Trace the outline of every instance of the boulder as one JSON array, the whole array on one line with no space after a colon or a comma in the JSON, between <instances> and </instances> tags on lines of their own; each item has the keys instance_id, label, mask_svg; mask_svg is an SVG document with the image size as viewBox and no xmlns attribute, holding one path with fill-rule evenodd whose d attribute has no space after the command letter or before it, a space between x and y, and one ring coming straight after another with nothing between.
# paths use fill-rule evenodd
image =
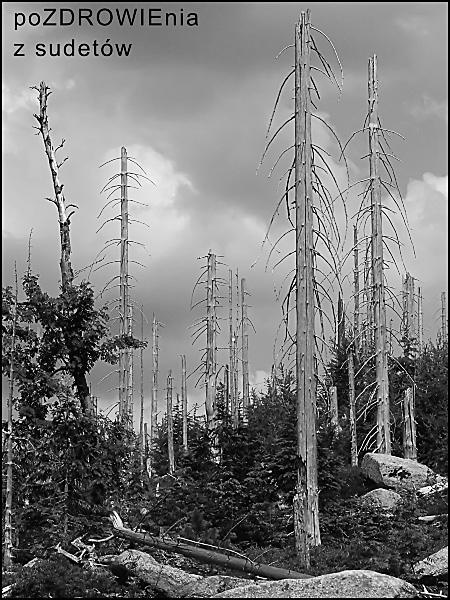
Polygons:
<instances>
[{"instance_id":1,"label":"boulder","mask_svg":"<svg viewBox=\"0 0 450 600\"><path fill-rule=\"evenodd\" d=\"M349 570L325 575L307 579L285 579L272 582L253 584L226 591L215 595L210 598L416 598L418 593L414 586L400 579L368 570Z\"/></svg>"},{"instance_id":2,"label":"boulder","mask_svg":"<svg viewBox=\"0 0 450 600\"><path fill-rule=\"evenodd\" d=\"M407 459L385 454L371 453L367 453L362 460L361 467L364 474L369 478L376 483L399 492L407 490L417 490L425 486L434 484L437 478L435 473L428 467L411 459Z\"/></svg>"},{"instance_id":3,"label":"boulder","mask_svg":"<svg viewBox=\"0 0 450 600\"><path fill-rule=\"evenodd\" d=\"M216 575L203 578L190 584L183 589L183 598L208 598L212 596L228 590L248 585L249 580L240 578L222 575Z\"/></svg>"},{"instance_id":4,"label":"boulder","mask_svg":"<svg viewBox=\"0 0 450 600\"><path fill-rule=\"evenodd\" d=\"M401 496L393 490L388 490L381 488L372 490L372 491L360 497L361 504L366 506L384 510L386 511L390 511L394 509L401 499Z\"/></svg>"},{"instance_id":5,"label":"boulder","mask_svg":"<svg viewBox=\"0 0 450 600\"><path fill-rule=\"evenodd\" d=\"M423 560L413 565L413 571L415 576L419 579L425 579L423 578L431 579L435 578L438 579L448 577L448 545Z\"/></svg>"},{"instance_id":6,"label":"boulder","mask_svg":"<svg viewBox=\"0 0 450 600\"><path fill-rule=\"evenodd\" d=\"M188 573L181 569L160 564L153 557L146 553L136 550L128 550L123 552L113 560L109 566L113 573L117 573L121 570L125 570L133 575L138 577L159 592L168 597L176 598L182 597L182 591L191 584L203 579L203 576Z\"/></svg>"}]
</instances>

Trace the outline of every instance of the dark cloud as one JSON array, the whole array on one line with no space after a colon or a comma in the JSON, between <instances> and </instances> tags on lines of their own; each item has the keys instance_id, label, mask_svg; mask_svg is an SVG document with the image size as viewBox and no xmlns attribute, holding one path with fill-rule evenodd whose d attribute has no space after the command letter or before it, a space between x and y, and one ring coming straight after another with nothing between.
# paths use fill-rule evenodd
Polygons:
<instances>
[{"instance_id":1,"label":"dark cloud","mask_svg":"<svg viewBox=\"0 0 450 600\"><path fill-rule=\"evenodd\" d=\"M152 258L136 246L131 255L147 267L130 266L138 280L132 296L151 322L153 311L164 324L161 341L161 389L170 368L179 382L181 353L187 354L188 370L195 369L200 358L201 341L192 347L189 327L202 311L190 309L192 289L201 271L201 257L210 249L223 257L222 276L239 267L240 275L247 278L256 333L250 335L251 372L270 372L275 334L282 314L275 300L270 263L267 274L263 272L270 244L255 267L250 267L257 257L281 189L277 190L277 181L290 164L287 156L269 180L267 175L282 150L293 142L290 125L281 133L256 176L256 169L264 151L266 131L279 86L292 66L292 48L275 60L276 55L293 40L294 26L301 10L311 7L313 25L331 37L344 69L344 87L340 98L336 86L317 73L321 99L317 108L343 141L362 125L367 109L367 62L372 53L378 56L381 119L385 127L402 133L407 141L392 137L392 149L403 161L395 165L398 180L409 209L414 212L413 233L418 239L418 258L406 253L412 274L423 280L426 327L433 338L438 325L434 320L440 290L447 289L442 277L444 252L437 249L446 240L444 177L447 173L447 137L446 133L447 69L444 49L447 38L447 4L437 3L162 3L162 10L199 14L199 27L31 27L13 30L14 12L43 13L43 8L60 7L60 3L3 3L4 65L3 93L4 169L3 282L11 283L15 259L20 273L25 271L29 230L33 227L33 265L48 293L58 294L59 233L55 206L43 198L52 195L51 181L41 139L33 136L34 114L37 110L36 93L28 89L44 79L52 88L49 113L55 144L63 137L67 140L61 156L70 156L61 171L67 199L81 207L72 219L73 261L77 270L92 262L106 240L118 235L117 221L96 232L103 220L96 218L107 198L99 192L114 171L114 165L99 169L103 162L119 155L122 144L134 152L157 187L145 182L134 198L149 204L147 209L134 205L131 213L149 226L132 226L134 239L145 244ZM73 38L78 42L133 43L131 57L38 58L31 50L36 43L65 43ZM359 158L367 153L367 139L360 135L347 147L353 181L367 175L367 163ZM330 153L333 172L345 177L325 126L315 123L315 137ZM286 85L272 132L291 114L292 83ZM328 41L318 32L313 33L318 45L340 78L338 62ZM97 291L116 273L114 264L91 274ZM114 375L96 388L104 404L114 401ZM149 8L147 3L112 3L112 10ZM27 57L12 57L13 43L26 43ZM276 241L285 224L283 209L270 240ZM98 366L92 377L93 385L108 373L107 366ZM146 355L146 390L150 391L150 351ZM107 260L118 258L118 248L110 247ZM357 196L349 199L348 212L354 213ZM83 4L69 2L63 6L77 11ZM427 267L431 259L428 246L434 250L433 270ZM191 389L192 398L201 398L202 392ZM94 10L104 7L100 2L88 4ZM145 336L151 336L151 326L145 322ZM281 270L274 280L280 283L285 273ZM431 197L435 203L433 210L426 210ZM114 216L114 210L104 212L105 219ZM101 300L112 300L112 290Z\"/></svg>"}]
</instances>

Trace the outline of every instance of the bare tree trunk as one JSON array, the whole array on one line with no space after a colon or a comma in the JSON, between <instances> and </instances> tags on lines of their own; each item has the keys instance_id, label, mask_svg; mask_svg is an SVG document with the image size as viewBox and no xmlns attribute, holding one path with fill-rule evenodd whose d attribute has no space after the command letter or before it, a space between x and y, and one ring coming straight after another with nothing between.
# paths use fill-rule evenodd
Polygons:
<instances>
[{"instance_id":1,"label":"bare tree trunk","mask_svg":"<svg viewBox=\"0 0 450 600\"><path fill-rule=\"evenodd\" d=\"M144 370L143 357L144 349L143 344L140 349L140 415L139 438L140 456L141 472L144 473ZM141 307L141 342L144 343L144 321L143 304Z\"/></svg>"},{"instance_id":2,"label":"bare tree trunk","mask_svg":"<svg viewBox=\"0 0 450 600\"><path fill-rule=\"evenodd\" d=\"M238 428L239 424L239 382L239 350L240 308L239 275L238 269L236 269L236 314L235 325L234 348L234 360L235 368L233 384L234 385L235 411L233 417L233 428Z\"/></svg>"},{"instance_id":3,"label":"bare tree trunk","mask_svg":"<svg viewBox=\"0 0 450 600\"><path fill-rule=\"evenodd\" d=\"M312 207L312 173L310 87L310 9L306 13L302 11L300 19L295 28L295 195L296 217L296 365L297 393L297 487L293 505L294 515L295 547L303 566L310 568L310 546L320 545L318 509L317 456L316 423L316 383L314 369L314 293Z\"/></svg>"},{"instance_id":4,"label":"bare tree trunk","mask_svg":"<svg viewBox=\"0 0 450 600\"><path fill-rule=\"evenodd\" d=\"M405 390L403 402L403 444L404 458L408 459L417 460L416 433L416 426L414 414L414 387L410 387Z\"/></svg>"},{"instance_id":5,"label":"bare tree trunk","mask_svg":"<svg viewBox=\"0 0 450 600\"><path fill-rule=\"evenodd\" d=\"M337 346L340 350L344 342L345 332L345 317L344 313L343 300L341 294L338 295L337 328L336 326L337 334Z\"/></svg>"},{"instance_id":6,"label":"bare tree trunk","mask_svg":"<svg viewBox=\"0 0 450 600\"><path fill-rule=\"evenodd\" d=\"M127 410L127 422L129 430L134 430L134 414L133 383L133 371L134 353L133 348L126 348L128 356L128 377ZM133 335L133 306L129 303L128 311L127 336L132 337Z\"/></svg>"},{"instance_id":7,"label":"bare tree trunk","mask_svg":"<svg viewBox=\"0 0 450 600\"><path fill-rule=\"evenodd\" d=\"M423 330L423 300L421 286L418 289L418 342L419 352L423 351L424 344L423 335L424 331Z\"/></svg>"},{"instance_id":8,"label":"bare tree trunk","mask_svg":"<svg viewBox=\"0 0 450 600\"><path fill-rule=\"evenodd\" d=\"M9 391L7 406L7 440L6 487L5 510L4 533L4 568L9 569L12 564L12 547L13 549L12 536L13 529L12 522L12 504L13 482L13 447L12 443L13 431L13 404L15 373L15 360L14 356L16 340L17 310L18 300L17 267L15 263L15 292L13 310L12 330L10 356Z\"/></svg>"},{"instance_id":9,"label":"bare tree trunk","mask_svg":"<svg viewBox=\"0 0 450 600\"><path fill-rule=\"evenodd\" d=\"M157 405L158 383L159 359L159 344L158 325L159 325L153 313L152 334L152 390L151 411L150 434L150 439L152 443L156 437L157 425Z\"/></svg>"},{"instance_id":10,"label":"bare tree trunk","mask_svg":"<svg viewBox=\"0 0 450 600\"><path fill-rule=\"evenodd\" d=\"M441 341L444 345L447 341L447 328L446 305L446 296L445 292L441 292Z\"/></svg>"},{"instance_id":11,"label":"bare tree trunk","mask_svg":"<svg viewBox=\"0 0 450 600\"><path fill-rule=\"evenodd\" d=\"M243 398L243 419L245 424L248 420L249 398L249 371L248 348L248 325L247 304L246 297L247 293L246 288L246 278L241 278L241 308L242 312L241 323L242 349Z\"/></svg>"},{"instance_id":12,"label":"bare tree trunk","mask_svg":"<svg viewBox=\"0 0 450 600\"><path fill-rule=\"evenodd\" d=\"M335 386L330 386L329 390L330 406L330 422L333 433L335 437L340 433L341 429L339 422L338 408L337 387Z\"/></svg>"},{"instance_id":13,"label":"bare tree trunk","mask_svg":"<svg viewBox=\"0 0 450 600\"><path fill-rule=\"evenodd\" d=\"M42 81L39 88L33 86L39 93L39 100L40 110L39 115L34 115L39 124L38 129L42 136L51 174L55 198L46 198L54 203L58 211L60 236L60 258L61 286L64 293L73 284L74 274L71 261L70 217L73 213L67 214L67 209L71 207L78 208L73 204L66 205L63 191L64 185L60 183L59 174L59 168L66 159L58 164L56 157L56 151L64 146L64 138L58 148L54 149L51 138L47 112L48 97L51 93L50 88ZM75 367L72 374L83 413L93 414L85 371Z\"/></svg>"},{"instance_id":14,"label":"bare tree trunk","mask_svg":"<svg viewBox=\"0 0 450 600\"><path fill-rule=\"evenodd\" d=\"M120 252L120 321L120 335L122 339L128 334L129 304L128 269L128 194L127 153L125 147L121 147L121 171L120 175L121 189L121 229ZM122 422L128 426L128 421L129 409L128 405L129 397L129 355L128 348L121 348L119 354L119 416Z\"/></svg>"},{"instance_id":15,"label":"bare tree trunk","mask_svg":"<svg viewBox=\"0 0 450 600\"><path fill-rule=\"evenodd\" d=\"M369 61L369 137L371 193L372 249L373 297L374 322L377 393L377 452L391 455L391 442L389 404L389 386L387 356L386 321L386 313L384 283L382 219L381 192L381 185L378 165L379 155L378 90L376 54Z\"/></svg>"},{"instance_id":16,"label":"bare tree trunk","mask_svg":"<svg viewBox=\"0 0 450 600\"><path fill-rule=\"evenodd\" d=\"M348 368L349 390L349 417L351 441L351 465L356 467L358 464L357 443L356 420L356 403L354 369L354 359L353 350L350 348L348 355Z\"/></svg>"},{"instance_id":17,"label":"bare tree trunk","mask_svg":"<svg viewBox=\"0 0 450 600\"><path fill-rule=\"evenodd\" d=\"M173 387L173 380L170 369L167 379L167 423L168 445L169 474L173 474L175 469L174 450L173 423L173 399L172 395Z\"/></svg>"},{"instance_id":18,"label":"bare tree trunk","mask_svg":"<svg viewBox=\"0 0 450 600\"><path fill-rule=\"evenodd\" d=\"M208 430L214 435L216 428L216 383L217 365L216 352L217 348L216 337L216 296L215 292L216 278L216 256L210 252L208 254L207 296L207 332L206 366L205 373L206 401L206 417ZM213 440L213 446L215 445Z\"/></svg>"},{"instance_id":19,"label":"bare tree trunk","mask_svg":"<svg viewBox=\"0 0 450 600\"><path fill-rule=\"evenodd\" d=\"M186 455L188 451L188 421L187 417L188 413L187 408L187 401L186 368L186 356L182 354L181 358L182 366L181 389L182 418L182 443L183 451Z\"/></svg>"},{"instance_id":20,"label":"bare tree trunk","mask_svg":"<svg viewBox=\"0 0 450 600\"><path fill-rule=\"evenodd\" d=\"M229 271L229 384L230 406L230 410L233 428L236 428L236 421L237 402L235 385L236 371L236 365L235 346L236 342L235 338L235 334L233 330L234 323L233 318L233 273L231 269Z\"/></svg>"},{"instance_id":21,"label":"bare tree trunk","mask_svg":"<svg viewBox=\"0 0 450 600\"><path fill-rule=\"evenodd\" d=\"M354 225L354 240L353 238L354 248L353 252L354 260L354 317L353 328L354 348L356 356L358 356L360 342L359 337L359 313L360 309L359 292L360 294L359 285L359 257L358 238L357 227L358 226Z\"/></svg>"}]
</instances>

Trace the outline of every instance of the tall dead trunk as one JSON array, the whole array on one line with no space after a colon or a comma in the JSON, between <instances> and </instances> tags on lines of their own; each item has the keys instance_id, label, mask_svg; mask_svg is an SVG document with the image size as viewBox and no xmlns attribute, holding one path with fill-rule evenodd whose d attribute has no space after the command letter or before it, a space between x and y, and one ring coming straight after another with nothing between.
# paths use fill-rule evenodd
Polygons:
<instances>
[{"instance_id":1,"label":"tall dead trunk","mask_svg":"<svg viewBox=\"0 0 450 600\"><path fill-rule=\"evenodd\" d=\"M217 329L216 324L216 296L215 292L216 282L216 256L210 251L208 255L207 284L206 288L207 294L207 331L206 329L207 338L205 380L206 396L206 418L208 431L212 434L213 442L213 446L215 446L214 435L216 428L216 386L217 364L216 351L217 353L216 333Z\"/></svg>"},{"instance_id":2,"label":"tall dead trunk","mask_svg":"<svg viewBox=\"0 0 450 600\"><path fill-rule=\"evenodd\" d=\"M417 460L416 431L416 426L414 412L414 386L406 388L403 400L403 446L404 458L407 459Z\"/></svg>"},{"instance_id":3,"label":"tall dead trunk","mask_svg":"<svg viewBox=\"0 0 450 600\"><path fill-rule=\"evenodd\" d=\"M173 379L170 370L167 379L167 424L168 446L168 454L169 470L169 474L173 474L175 469L174 450L173 416Z\"/></svg>"},{"instance_id":4,"label":"tall dead trunk","mask_svg":"<svg viewBox=\"0 0 450 600\"><path fill-rule=\"evenodd\" d=\"M247 293L246 288L246 279L242 277L241 282L241 327L242 349L242 354L243 398L243 419L245 424L248 420L249 398L249 370L248 347L248 325L247 302L246 297Z\"/></svg>"},{"instance_id":5,"label":"tall dead trunk","mask_svg":"<svg viewBox=\"0 0 450 600\"><path fill-rule=\"evenodd\" d=\"M235 385L236 371L236 352L235 354L236 347L233 316L233 273L231 269L229 271L229 347L229 386L230 408L231 418L233 427L236 427L236 420L237 402Z\"/></svg>"},{"instance_id":6,"label":"tall dead trunk","mask_svg":"<svg viewBox=\"0 0 450 600\"><path fill-rule=\"evenodd\" d=\"M423 351L424 344L423 333L424 335L423 324L423 300L421 286L418 289L418 344L419 352Z\"/></svg>"},{"instance_id":7,"label":"tall dead trunk","mask_svg":"<svg viewBox=\"0 0 450 600\"><path fill-rule=\"evenodd\" d=\"M357 227L355 224L353 229L354 235L353 243L354 245L353 253L354 261L354 305L353 334L354 343L353 343L356 356L358 356L360 342L359 335L359 320L360 302L359 296L360 292L359 287L359 260L358 237Z\"/></svg>"},{"instance_id":8,"label":"tall dead trunk","mask_svg":"<svg viewBox=\"0 0 450 600\"><path fill-rule=\"evenodd\" d=\"M139 436L140 460L141 468L141 472L144 473L144 364L143 357L144 349L143 345L144 339L144 321L143 304L141 307L141 339L142 345L140 349L140 413Z\"/></svg>"},{"instance_id":9,"label":"tall dead trunk","mask_svg":"<svg viewBox=\"0 0 450 600\"><path fill-rule=\"evenodd\" d=\"M387 353L385 293L384 284L383 246L381 191L381 182L379 172L379 151L378 88L376 54L369 59L369 150L371 206L372 241L373 304L377 393L377 452L385 454L391 454L391 442L389 404L389 387Z\"/></svg>"},{"instance_id":10,"label":"tall dead trunk","mask_svg":"<svg viewBox=\"0 0 450 600\"><path fill-rule=\"evenodd\" d=\"M310 71L310 9L306 13L302 11L301 16L295 27L295 196L296 218L296 369L297 391L297 485L293 503L294 517L295 547L303 566L310 568L310 546L320 545L318 509L317 454L316 425L316 382L314 370L314 282L313 261L312 172L310 91L311 86Z\"/></svg>"},{"instance_id":11,"label":"tall dead trunk","mask_svg":"<svg viewBox=\"0 0 450 600\"><path fill-rule=\"evenodd\" d=\"M125 147L121 147L121 169L120 176L121 198L120 204L121 208L121 228L120 251L120 321L120 335L122 339L128 334L129 326L129 308L128 261L128 185L127 158L127 153ZM128 347L120 348L119 357L119 417L129 428L129 407L130 367L129 362L130 356Z\"/></svg>"},{"instance_id":12,"label":"tall dead trunk","mask_svg":"<svg viewBox=\"0 0 450 600\"><path fill-rule=\"evenodd\" d=\"M182 354L181 359L182 366L181 383L181 394L182 416L182 445L183 451L186 455L188 451L188 422L187 415L188 417L187 404L187 387L186 380L187 382L186 373L186 356Z\"/></svg>"},{"instance_id":13,"label":"tall dead trunk","mask_svg":"<svg viewBox=\"0 0 450 600\"><path fill-rule=\"evenodd\" d=\"M158 327L159 323L153 313L152 332L152 389L151 408L150 439L152 443L155 439L157 430L157 411L158 380L159 362L159 342Z\"/></svg>"},{"instance_id":14,"label":"tall dead trunk","mask_svg":"<svg viewBox=\"0 0 450 600\"><path fill-rule=\"evenodd\" d=\"M330 386L329 390L330 410L330 423L334 438L337 437L341 430L339 423L338 403L337 390L337 386Z\"/></svg>"},{"instance_id":15,"label":"tall dead trunk","mask_svg":"<svg viewBox=\"0 0 450 600\"><path fill-rule=\"evenodd\" d=\"M14 356L16 340L17 310L18 300L17 267L15 263L15 294L14 298L11 342L10 357L9 390L7 405L7 452L6 475L5 521L4 522L4 568L9 569L12 564L12 554L13 542L12 537L13 533L12 518L13 469L13 447L12 443L13 433L13 403L15 372L15 360Z\"/></svg>"},{"instance_id":16,"label":"tall dead trunk","mask_svg":"<svg viewBox=\"0 0 450 600\"><path fill-rule=\"evenodd\" d=\"M351 442L351 465L355 467L358 466L357 441L356 420L356 398L355 389L354 366L354 355L351 347L348 354L348 369L349 391L349 418Z\"/></svg>"},{"instance_id":17,"label":"tall dead trunk","mask_svg":"<svg viewBox=\"0 0 450 600\"><path fill-rule=\"evenodd\" d=\"M447 342L447 328L446 305L446 296L445 292L442 292L441 295L441 343L444 344Z\"/></svg>"},{"instance_id":18,"label":"tall dead trunk","mask_svg":"<svg viewBox=\"0 0 450 600\"><path fill-rule=\"evenodd\" d=\"M40 113L34 115L39 124L38 129L42 137L51 174L55 198L46 198L56 205L58 212L60 239L60 260L61 286L63 293L67 291L73 283L74 275L71 260L70 218L73 213L68 214L67 209L71 207L77 208L74 204L67 205L63 191L64 185L59 180L59 168L66 159L58 163L56 157L56 151L63 147L65 140L55 149L51 139L47 111L48 98L51 93L50 88L42 81L39 88L33 86L39 93L39 99ZM75 368L71 373L74 379L74 383L77 390L77 395L83 412L91 415L93 411L86 376L86 372L79 368ZM71 362L76 363L73 356L69 356Z\"/></svg>"}]
</instances>

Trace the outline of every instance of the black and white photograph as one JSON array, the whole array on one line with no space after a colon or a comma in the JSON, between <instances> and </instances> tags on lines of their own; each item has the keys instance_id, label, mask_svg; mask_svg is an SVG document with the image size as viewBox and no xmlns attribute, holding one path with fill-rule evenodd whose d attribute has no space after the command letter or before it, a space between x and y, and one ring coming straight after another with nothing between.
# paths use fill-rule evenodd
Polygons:
<instances>
[{"instance_id":1,"label":"black and white photograph","mask_svg":"<svg viewBox=\"0 0 450 600\"><path fill-rule=\"evenodd\" d=\"M443 2L271 2L161 3L3 2L2 7L3 106L2 281L2 598L157 598L448 597L448 4Z\"/></svg>"}]
</instances>

